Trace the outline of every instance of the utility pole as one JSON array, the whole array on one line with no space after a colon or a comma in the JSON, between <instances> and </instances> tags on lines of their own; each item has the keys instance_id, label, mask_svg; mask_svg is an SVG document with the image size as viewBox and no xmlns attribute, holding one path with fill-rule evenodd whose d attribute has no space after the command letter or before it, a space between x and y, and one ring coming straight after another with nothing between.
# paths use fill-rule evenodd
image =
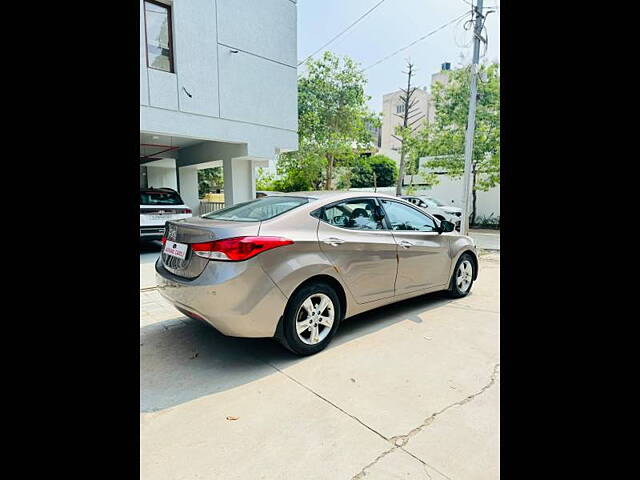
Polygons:
<instances>
[{"instance_id":1,"label":"utility pole","mask_svg":"<svg viewBox=\"0 0 640 480\"><path fill-rule=\"evenodd\" d=\"M475 126L475 121L477 94L477 73L479 58L481 35L484 17L482 13L483 7L483 0L477 0L477 4L474 8L475 18L474 33L473 54L471 67L470 90L470 95L467 128L465 138L463 189L463 216L461 226L461 233L467 235L469 230L470 202L471 193L472 189L471 180L472 173L473 141Z\"/></svg>"}]
</instances>

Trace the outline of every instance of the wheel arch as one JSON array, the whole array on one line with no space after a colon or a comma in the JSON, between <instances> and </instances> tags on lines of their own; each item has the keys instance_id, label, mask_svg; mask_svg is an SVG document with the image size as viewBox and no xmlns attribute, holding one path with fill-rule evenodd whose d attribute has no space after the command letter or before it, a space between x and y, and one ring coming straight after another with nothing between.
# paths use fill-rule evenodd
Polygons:
<instances>
[{"instance_id":1,"label":"wheel arch","mask_svg":"<svg viewBox=\"0 0 640 480\"><path fill-rule=\"evenodd\" d=\"M474 282L477 279L479 270L479 262L477 254L473 249L469 248L462 248L456 255L452 260L451 269L449 279L453 275L456 265L458 261L463 254L468 253L472 259L473 265L473 278Z\"/></svg>"},{"instance_id":2,"label":"wheel arch","mask_svg":"<svg viewBox=\"0 0 640 480\"><path fill-rule=\"evenodd\" d=\"M302 288L310 283L319 282L325 283L332 287L338 296L340 303L340 317L341 321L345 317L347 309L347 300L346 293L341 283L335 278L329 275L323 274L317 274L307 279L298 285L293 291L289 298L289 301L294 294Z\"/></svg>"},{"instance_id":3,"label":"wheel arch","mask_svg":"<svg viewBox=\"0 0 640 480\"><path fill-rule=\"evenodd\" d=\"M347 310L347 296L344 288L340 282L336 278L326 274L316 274L306 279L297 286L290 294L285 307L285 311L295 293L308 284L315 282L322 282L327 284L333 288L338 296L340 303L340 318L341 322L345 318ZM282 342L286 345L287 343L283 331L284 311L279 318L274 337Z\"/></svg>"}]
</instances>

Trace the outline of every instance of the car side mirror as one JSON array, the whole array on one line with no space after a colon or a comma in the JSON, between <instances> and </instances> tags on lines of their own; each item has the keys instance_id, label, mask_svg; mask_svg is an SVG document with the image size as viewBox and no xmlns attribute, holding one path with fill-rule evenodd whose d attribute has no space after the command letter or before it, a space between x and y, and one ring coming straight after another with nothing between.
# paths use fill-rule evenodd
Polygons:
<instances>
[{"instance_id":1,"label":"car side mirror","mask_svg":"<svg viewBox=\"0 0 640 480\"><path fill-rule=\"evenodd\" d=\"M455 225L451 222L444 220L442 220L440 224L440 233L452 232L455 228Z\"/></svg>"}]
</instances>

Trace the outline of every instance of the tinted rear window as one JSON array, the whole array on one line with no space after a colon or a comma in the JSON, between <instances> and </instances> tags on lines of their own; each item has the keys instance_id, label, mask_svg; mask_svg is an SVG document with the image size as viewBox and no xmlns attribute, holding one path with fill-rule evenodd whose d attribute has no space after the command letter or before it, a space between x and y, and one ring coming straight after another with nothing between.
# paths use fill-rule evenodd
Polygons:
<instances>
[{"instance_id":1,"label":"tinted rear window","mask_svg":"<svg viewBox=\"0 0 640 480\"><path fill-rule=\"evenodd\" d=\"M239 221L244 221L248 222L268 220L276 216L291 210L303 204L309 203L310 199L302 197L272 196L268 196L259 199L243 203L209 213L202 216L204 218L220 220Z\"/></svg>"},{"instance_id":2,"label":"tinted rear window","mask_svg":"<svg viewBox=\"0 0 640 480\"><path fill-rule=\"evenodd\" d=\"M140 205L180 205L183 203L182 200L178 194L174 192L154 191L141 191L140 194Z\"/></svg>"}]
</instances>

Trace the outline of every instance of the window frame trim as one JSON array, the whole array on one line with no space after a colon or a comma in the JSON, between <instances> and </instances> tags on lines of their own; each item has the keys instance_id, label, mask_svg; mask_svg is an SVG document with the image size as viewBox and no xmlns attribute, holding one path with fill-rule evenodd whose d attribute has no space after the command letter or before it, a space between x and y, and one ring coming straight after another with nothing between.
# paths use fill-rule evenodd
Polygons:
<instances>
[{"instance_id":1,"label":"window frame trim","mask_svg":"<svg viewBox=\"0 0 640 480\"><path fill-rule=\"evenodd\" d=\"M331 227L336 228L350 232L380 233L391 233L390 224L387 219L386 212L382 222L384 228L380 230L352 229L332 224L322 219L325 213L325 209L332 207L339 204L354 200L372 200L379 207L384 210L379 200L379 197L361 196L363 197L353 197L335 201L322 206L310 212L311 217L319 219L317 220ZM312 214L319 210L321 214L317 217Z\"/></svg>"},{"instance_id":2,"label":"window frame trim","mask_svg":"<svg viewBox=\"0 0 640 480\"><path fill-rule=\"evenodd\" d=\"M145 27L145 53L147 68L167 73L175 74L174 53L173 30L173 22L172 5L160 2L156 0L143 0L144 19ZM150 3L160 7L167 8L169 29L169 40L170 52L169 56L170 70L168 71L154 67L149 64L149 60L147 28L146 3Z\"/></svg>"}]
</instances>

